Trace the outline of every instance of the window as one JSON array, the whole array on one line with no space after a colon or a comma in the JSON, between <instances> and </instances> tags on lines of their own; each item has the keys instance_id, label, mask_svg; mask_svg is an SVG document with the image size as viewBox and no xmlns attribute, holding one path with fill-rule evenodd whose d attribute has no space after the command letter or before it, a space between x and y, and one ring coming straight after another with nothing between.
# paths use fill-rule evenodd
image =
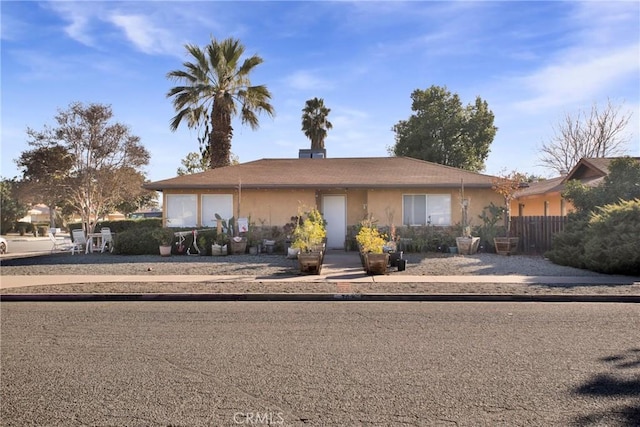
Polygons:
<instances>
[{"instance_id":1,"label":"window","mask_svg":"<svg viewBox=\"0 0 640 427\"><path fill-rule=\"evenodd\" d=\"M417 194L413 195L403 195L403 225L429 225L447 226L451 225L451 195L436 195Z\"/></svg>"},{"instance_id":2,"label":"window","mask_svg":"<svg viewBox=\"0 0 640 427\"><path fill-rule=\"evenodd\" d=\"M196 214L197 210L197 199L196 195L188 194L183 195L173 194L166 195L167 211L167 225L170 227L195 227L197 224L197 218Z\"/></svg>"},{"instance_id":3,"label":"window","mask_svg":"<svg viewBox=\"0 0 640 427\"><path fill-rule=\"evenodd\" d=\"M233 194L216 194L214 195L202 195L201 221L203 226L214 227L218 226L215 214L219 214L222 219L227 220L233 216Z\"/></svg>"}]
</instances>

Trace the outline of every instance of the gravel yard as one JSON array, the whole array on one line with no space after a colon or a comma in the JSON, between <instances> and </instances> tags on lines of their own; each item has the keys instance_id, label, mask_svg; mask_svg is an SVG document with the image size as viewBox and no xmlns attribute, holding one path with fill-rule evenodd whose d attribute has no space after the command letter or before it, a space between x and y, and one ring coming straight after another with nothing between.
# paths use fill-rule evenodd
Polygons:
<instances>
[{"instance_id":1,"label":"gravel yard","mask_svg":"<svg viewBox=\"0 0 640 427\"><path fill-rule=\"evenodd\" d=\"M28 276L45 275L78 275L78 283L17 287L0 290L0 294L113 293L368 293L388 293L405 294L420 293L443 294L478 294L483 293L512 295L563 294L640 295L640 285L623 285L585 284L556 285L505 283L479 283L473 276L498 276L511 275L538 276L609 277L595 272L556 265L538 256L517 255L508 257L491 254L479 254L468 256L441 254L409 254L404 257L408 261L406 271L391 270L387 276L398 277L392 284L374 280L373 283L352 283L313 279L321 276L306 276L304 280L295 280L299 275L296 260L288 259L282 255L249 255L220 257L174 256L167 258L156 256L121 256L109 254L93 254L83 255L56 254L36 257L2 260L0 270L1 275L25 276L25 283L29 283ZM327 255L322 274L326 273L333 262L359 276L362 271L357 253ZM160 275L192 275L213 276L207 280L187 283L147 282L142 278ZM82 275L140 275L141 281L125 282L86 283L82 281ZM430 281L429 276L469 276L469 280L458 283L440 283L436 280ZM408 276L425 276L425 280L417 283L402 279ZM238 279L224 281L217 279L215 275L233 275Z\"/></svg>"},{"instance_id":2,"label":"gravel yard","mask_svg":"<svg viewBox=\"0 0 640 427\"><path fill-rule=\"evenodd\" d=\"M221 257L201 256L173 256L165 258L153 255L129 256L96 253L92 254L72 255L65 253L33 257L1 260L1 275L236 275L259 276L289 276L298 274L297 262L282 255L233 255ZM507 256L492 254L457 255L428 253L430 254L406 254L407 266L405 271L390 271L392 276L414 275L423 276L458 275L514 275L537 276L605 276L591 271L556 265L540 256L517 255ZM359 268L360 264L357 253L342 253L337 256L348 256L351 263L348 267Z\"/></svg>"}]
</instances>

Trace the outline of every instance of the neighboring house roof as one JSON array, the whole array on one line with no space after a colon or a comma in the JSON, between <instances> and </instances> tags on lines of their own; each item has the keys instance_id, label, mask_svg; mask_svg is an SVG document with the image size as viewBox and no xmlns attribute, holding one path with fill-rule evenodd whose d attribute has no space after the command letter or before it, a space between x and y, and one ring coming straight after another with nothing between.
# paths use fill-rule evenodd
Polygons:
<instances>
[{"instance_id":1,"label":"neighboring house roof","mask_svg":"<svg viewBox=\"0 0 640 427\"><path fill-rule=\"evenodd\" d=\"M611 158L582 158L572 169L566 176L557 177L529 184L529 187L518 191L515 195L516 198L545 194L558 193L564 191L565 184L570 180L579 180L584 184L592 187L599 185L609 173L609 168L611 161L620 157L613 157ZM631 157L639 161L640 157Z\"/></svg>"},{"instance_id":2,"label":"neighboring house roof","mask_svg":"<svg viewBox=\"0 0 640 427\"><path fill-rule=\"evenodd\" d=\"M529 183L527 187L517 191L515 194L516 199L517 198L559 192L563 191L564 187L564 177L558 177L554 178L534 182Z\"/></svg>"},{"instance_id":3,"label":"neighboring house roof","mask_svg":"<svg viewBox=\"0 0 640 427\"><path fill-rule=\"evenodd\" d=\"M596 186L600 184L604 178L609 172L609 165L614 158L582 158L567 175L563 181L564 184L570 180L580 180L583 184L591 186Z\"/></svg>"},{"instance_id":4,"label":"neighboring house roof","mask_svg":"<svg viewBox=\"0 0 640 427\"><path fill-rule=\"evenodd\" d=\"M407 157L373 157L369 158L333 158L311 159L302 158L284 159L265 159L214 169L199 173L148 183L143 187L153 190L178 189L208 189L237 188L239 184L244 188L363 188L460 187L463 181L465 187L475 187L490 188L495 177Z\"/></svg>"}]
</instances>

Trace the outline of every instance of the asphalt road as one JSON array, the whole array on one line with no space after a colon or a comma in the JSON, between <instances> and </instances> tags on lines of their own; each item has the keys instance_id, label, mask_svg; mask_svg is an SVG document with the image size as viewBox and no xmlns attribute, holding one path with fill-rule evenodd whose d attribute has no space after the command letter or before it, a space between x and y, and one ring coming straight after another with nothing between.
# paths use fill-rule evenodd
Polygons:
<instances>
[{"instance_id":1,"label":"asphalt road","mask_svg":"<svg viewBox=\"0 0 640 427\"><path fill-rule=\"evenodd\" d=\"M208 303L97 302L91 303L2 303L1 308L1 422L2 426L45 425L137 426L268 425L357 426L361 425L408 426L549 426L584 425L630 426L640 425L640 306L631 304L453 303L371 303L349 302L323 303Z\"/></svg>"}]
</instances>

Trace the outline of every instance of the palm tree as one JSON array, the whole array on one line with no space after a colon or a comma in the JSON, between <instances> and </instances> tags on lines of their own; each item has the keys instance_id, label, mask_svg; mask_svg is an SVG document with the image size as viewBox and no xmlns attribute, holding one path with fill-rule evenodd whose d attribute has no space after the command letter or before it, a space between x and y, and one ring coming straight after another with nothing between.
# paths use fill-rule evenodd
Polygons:
<instances>
[{"instance_id":1,"label":"palm tree","mask_svg":"<svg viewBox=\"0 0 640 427\"><path fill-rule=\"evenodd\" d=\"M201 144L207 146L201 151L210 155L209 164L211 169L230 165L231 141L233 130L230 120L240 112L241 124L247 124L254 130L259 127L257 114L263 112L273 117L275 111L270 103L271 94L265 85L252 86L249 76L250 72L264 61L259 56L255 55L240 61L245 49L239 40L231 38L219 42L212 38L211 43L202 48L188 43L185 47L195 62L183 62L184 70L177 70L167 73L167 78L184 84L174 87L167 92L167 98L173 97L173 106L177 113L171 120L170 127L172 131L176 131L181 122L185 121L189 128L197 128L201 133L198 138Z\"/></svg>"},{"instance_id":2,"label":"palm tree","mask_svg":"<svg viewBox=\"0 0 640 427\"><path fill-rule=\"evenodd\" d=\"M332 124L326 119L331 110L324 106L324 102L322 98L315 98L307 100L303 110L302 121L302 129L304 133L311 141L311 149L324 149L324 139L326 138L328 129L332 129Z\"/></svg>"}]
</instances>

